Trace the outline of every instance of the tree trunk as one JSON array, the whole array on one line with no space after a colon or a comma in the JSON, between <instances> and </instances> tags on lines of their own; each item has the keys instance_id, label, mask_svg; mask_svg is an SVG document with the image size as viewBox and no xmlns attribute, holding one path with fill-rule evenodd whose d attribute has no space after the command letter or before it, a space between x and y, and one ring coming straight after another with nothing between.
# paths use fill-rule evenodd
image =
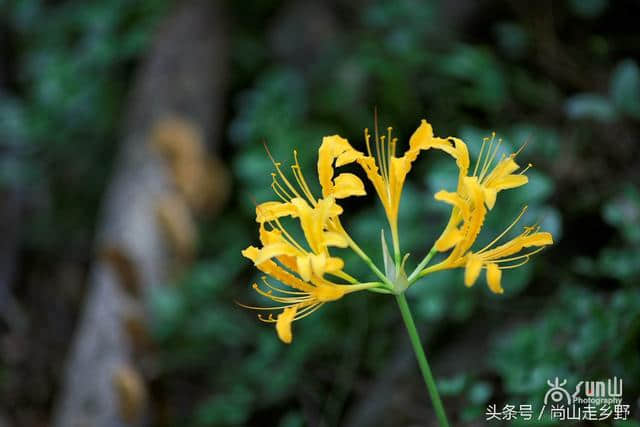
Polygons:
<instances>
[{"instance_id":1,"label":"tree trunk","mask_svg":"<svg viewBox=\"0 0 640 427\"><path fill-rule=\"evenodd\" d=\"M219 2L203 0L176 3L176 9L159 30L154 44L136 79L125 123L121 149L115 164L114 176L105 196L102 217L98 230L97 255L89 275L86 301L68 357L67 365L52 424L58 427L92 426L103 427L144 425L149 423L148 405L143 373L137 363L140 347L132 324L144 326L146 317L140 298L152 288L166 281L171 275L176 256L174 232L175 224L158 221L160 217L168 217L159 201L171 196L181 197L174 169L167 164L150 142L159 123L169 119L193 130L191 145L218 139L220 132L227 62L225 23ZM192 224L190 213L194 210L187 200L178 209L177 224ZM178 151L182 146L184 135L173 135Z\"/></svg>"}]
</instances>

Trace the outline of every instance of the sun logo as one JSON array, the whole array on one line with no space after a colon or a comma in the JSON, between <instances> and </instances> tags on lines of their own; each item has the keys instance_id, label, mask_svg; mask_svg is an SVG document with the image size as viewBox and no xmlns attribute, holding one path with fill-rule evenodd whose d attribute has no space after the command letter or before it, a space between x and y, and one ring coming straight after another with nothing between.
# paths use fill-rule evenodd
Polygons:
<instances>
[{"instance_id":1,"label":"sun logo","mask_svg":"<svg viewBox=\"0 0 640 427\"><path fill-rule=\"evenodd\" d=\"M547 383L550 388L547 392L544 397L544 404L547 405L549 396L553 402L558 403L562 401L566 398L567 404L571 405L571 396L568 391L564 387L568 381L565 378L561 383L558 377L556 377L553 383L549 380L547 380Z\"/></svg>"}]
</instances>

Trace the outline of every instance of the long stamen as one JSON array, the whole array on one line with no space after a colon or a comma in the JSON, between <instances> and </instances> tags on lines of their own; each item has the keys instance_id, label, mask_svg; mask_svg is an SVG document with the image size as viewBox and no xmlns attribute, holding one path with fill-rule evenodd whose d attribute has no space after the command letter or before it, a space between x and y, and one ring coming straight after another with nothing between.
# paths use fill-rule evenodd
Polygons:
<instances>
[{"instance_id":1,"label":"long stamen","mask_svg":"<svg viewBox=\"0 0 640 427\"><path fill-rule=\"evenodd\" d=\"M377 108L374 111L374 133L376 149L376 155L377 163L384 181L388 183L386 172L384 166L382 162L382 148L380 145L380 141L378 129L378 125Z\"/></svg>"},{"instance_id":2,"label":"long stamen","mask_svg":"<svg viewBox=\"0 0 640 427\"><path fill-rule=\"evenodd\" d=\"M527 139L522 145L513 155L514 157L518 155L528 144L530 140L529 136Z\"/></svg>"},{"instance_id":3,"label":"long stamen","mask_svg":"<svg viewBox=\"0 0 640 427\"><path fill-rule=\"evenodd\" d=\"M271 187L276 195L282 200L285 202L290 202L293 197L286 191L278 181L277 179L277 175L274 173L271 174L272 178L272 182Z\"/></svg>"},{"instance_id":4,"label":"long stamen","mask_svg":"<svg viewBox=\"0 0 640 427\"><path fill-rule=\"evenodd\" d=\"M382 165L382 167L385 173L385 179L388 183L388 175L387 150L388 143L387 145L386 140L386 136L382 135L380 138L381 152L381 158L379 159Z\"/></svg>"},{"instance_id":5,"label":"long stamen","mask_svg":"<svg viewBox=\"0 0 640 427\"><path fill-rule=\"evenodd\" d=\"M300 195L292 185L281 170L280 168L281 164L278 162L276 162L265 143L264 146L267 153L278 174L285 184L290 191L297 197L302 198Z\"/></svg>"},{"instance_id":6,"label":"long stamen","mask_svg":"<svg viewBox=\"0 0 640 427\"><path fill-rule=\"evenodd\" d=\"M310 315L319 309L324 303L317 303L317 304L306 307L304 309L297 313L293 320L294 321L299 320L306 317Z\"/></svg>"},{"instance_id":7,"label":"long stamen","mask_svg":"<svg viewBox=\"0 0 640 427\"><path fill-rule=\"evenodd\" d=\"M314 298L307 293L306 292L304 297L285 297L274 295L272 291L268 290L261 289L256 283L253 287L257 293L274 301L279 302L290 304L295 303L307 301ZM263 278L263 283L266 280Z\"/></svg>"},{"instance_id":8,"label":"long stamen","mask_svg":"<svg viewBox=\"0 0 640 427\"><path fill-rule=\"evenodd\" d=\"M521 175L525 173L526 173L526 172L529 168L533 167L532 163L529 163L526 168L525 168L520 172L518 173Z\"/></svg>"},{"instance_id":9,"label":"long stamen","mask_svg":"<svg viewBox=\"0 0 640 427\"><path fill-rule=\"evenodd\" d=\"M367 128L364 129L364 134L367 151L368 156L370 157L372 156L371 152L370 141L370 136L369 132Z\"/></svg>"},{"instance_id":10,"label":"long stamen","mask_svg":"<svg viewBox=\"0 0 640 427\"><path fill-rule=\"evenodd\" d=\"M265 278L262 278L264 284L271 289L276 291L279 292L290 295L304 295L308 294L307 292L297 291L291 291L283 289L280 288L270 284Z\"/></svg>"},{"instance_id":11,"label":"long stamen","mask_svg":"<svg viewBox=\"0 0 640 427\"><path fill-rule=\"evenodd\" d=\"M480 165L486 144L489 139L488 137L484 137L483 140L481 147L476 164L474 168L473 176L475 177L477 173L479 165Z\"/></svg>"},{"instance_id":12,"label":"long stamen","mask_svg":"<svg viewBox=\"0 0 640 427\"><path fill-rule=\"evenodd\" d=\"M239 302L235 301L236 304L241 307L254 310L279 310L285 308L286 308L290 305L274 306L264 307L247 305Z\"/></svg>"},{"instance_id":13,"label":"long stamen","mask_svg":"<svg viewBox=\"0 0 640 427\"><path fill-rule=\"evenodd\" d=\"M315 207L317 203L302 173L297 154L297 150L294 150L295 165L292 166L292 170L297 181L304 194L308 199L311 204Z\"/></svg>"},{"instance_id":14,"label":"long stamen","mask_svg":"<svg viewBox=\"0 0 640 427\"><path fill-rule=\"evenodd\" d=\"M485 251L496 243L507 233L516 225L527 210L528 206L524 206L521 211L520 213L515 219L504 231L488 244L485 247L475 253L481 253Z\"/></svg>"},{"instance_id":15,"label":"long stamen","mask_svg":"<svg viewBox=\"0 0 640 427\"><path fill-rule=\"evenodd\" d=\"M479 183L483 180L491 166L500 147L502 143L502 139L498 139L498 141L495 145L493 152L482 170L479 179ZM504 157L503 155L501 159L505 158Z\"/></svg>"},{"instance_id":16,"label":"long stamen","mask_svg":"<svg viewBox=\"0 0 640 427\"><path fill-rule=\"evenodd\" d=\"M286 203L290 202L290 199L286 198L277 188L276 184L272 182L271 187L274 192L282 201Z\"/></svg>"},{"instance_id":17,"label":"long stamen","mask_svg":"<svg viewBox=\"0 0 640 427\"><path fill-rule=\"evenodd\" d=\"M304 253L308 252L294 239L282 225L278 219L274 217L273 221L269 221L270 226L275 229L276 228L282 232L284 236L289 242L291 244L299 250ZM272 222L276 224L275 228L272 223Z\"/></svg>"},{"instance_id":18,"label":"long stamen","mask_svg":"<svg viewBox=\"0 0 640 427\"><path fill-rule=\"evenodd\" d=\"M260 321L267 323L275 323L277 322L277 318L276 320L271 313L269 314L268 318L264 318L263 314L259 313L258 316L257 316Z\"/></svg>"},{"instance_id":19,"label":"long stamen","mask_svg":"<svg viewBox=\"0 0 640 427\"><path fill-rule=\"evenodd\" d=\"M482 161L482 167L481 165L479 176L482 176L482 171L484 171L485 170L487 166L488 160L492 151L495 139L495 132L492 132L491 139L490 137L489 144L485 153L485 155Z\"/></svg>"},{"instance_id":20,"label":"long stamen","mask_svg":"<svg viewBox=\"0 0 640 427\"><path fill-rule=\"evenodd\" d=\"M540 247L536 249L524 254L519 255L512 257L493 260L490 262L499 263L506 262L510 262L525 258L529 259L528 258L546 248Z\"/></svg>"},{"instance_id":21,"label":"long stamen","mask_svg":"<svg viewBox=\"0 0 640 427\"><path fill-rule=\"evenodd\" d=\"M528 256L527 258L520 262L512 265L504 266L498 265L498 268L501 270L506 270L520 267L526 264L530 261L530 258Z\"/></svg>"}]
</instances>

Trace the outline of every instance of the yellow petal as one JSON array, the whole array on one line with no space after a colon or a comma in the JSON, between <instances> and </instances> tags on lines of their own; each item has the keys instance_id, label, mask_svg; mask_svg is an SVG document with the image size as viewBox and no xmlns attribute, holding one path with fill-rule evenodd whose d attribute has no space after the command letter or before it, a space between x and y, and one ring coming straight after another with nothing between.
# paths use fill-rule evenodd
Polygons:
<instances>
[{"instance_id":1,"label":"yellow petal","mask_svg":"<svg viewBox=\"0 0 640 427\"><path fill-rule=\"evenodd\" d=\"M338 247L344 248L348 246L348 242L343 235L336 232L326 232L323 233L325 245L327 246Z\"/></svg>"},{"instance_id":2,"label":"yellow petal","mask_svg":"<svg viewBox=\"0 0 640 427\"><path fill-rule=\"evenodd\" d=\"M448 250L455 245L461 240L463 236L461 231L456 227L448 227L445 231L441 236L436 242L435 246L437 251L443 252Z\"/></svg>"},{"instance_id":3,"label":"yellow petal","mask_svg":"<svg viewBox=\"0 0 640 427\"><path fill-rule=\"evenodd\" d=\"M544 246L553 244L553 239L551 233L547 232L538 232L525 237L523 243L523 247L540 246Z\"/></svg>"},{"instance_id":4,"label":"yellow petal","mask_svg":"<svg viewBox=\"0 0 640 427\"><path fill-rule=\"evenodd\" d=\"M524 185L528 183L528 177L525 175L516 174L514 175L508 175L498 180L493 184L493 188L499 191L507 189L517 188L518 187Z\"/></svg>"},{"instance_id":5,"label":"yellow petal","mask_svg":"<svg viewBox=\"0 0 640 427\"><path fill-rule=\"evenodd\" d=\"M272 243L283 242L282 233L280 230L267 230L262 222L259 227L259 234L260 240L263 246L271 245ZM296 260L294 256L290 255L279 255L276 259L280 262L286 267L292 271L296 271Z\"/></svg>"},{"instance_id":6,"label":"yellow petal","mask_svg":"<svg viewBox=\"0 0 640 427\"><path fill-rule=\"evenodd\" d=\"M409 143L409 151L415 152L415 156L412 161L417 157L417 151L430 148L433 144L433 128L426 120L422 119L419 126L410 138Z\"/></svg>"},{"instance_id":7,"label":"yellow petal","mask_svg":"<svg viewBox=\"0 0 640 427\"><path fill-rule=\"evenodd\" d=\"M287 203L272 201L262 203L256 207L256 222L261 223L274 220L283 216L290 216L295 217L297 213L295 207L291 203Z\"/></svg>"},{"instance_id":8,"label":"yellow petal","mask_svg":"<svg viewBox=\"0 0 640 427\"><path fill-rule=\"evenodd\" d=\"M276 331L278 336L283 343L290 344L292 341L292 323L295 317L297 310L297 306L292 306L284 309L283 312L278 315L276 323Z\"/></svg>"},{"instance_id":9,"label":"yellow petal","mask_svg":"<svg viewBox=\"0 0 640 427\"><path fill-rule=\"evenodd\" d=\"M489 263L487 267L486 277L489 289L494 293L498 294L502 294L504 291L501 286L501 279L502 273L497 264L493 263Z\"/></svg>"},{"instance_id":10,"label":"yellow petal","mask_svg":"<svg viewBox=\"0 0 640 427\"><path fill-rule=\"evenodd\" d=\"M321 285L316 288L314 295L319 302L324 302L333 301L338 299L342 297L345 293L345 288L332 285Z\"/></svg>"},{"instance_id":11,"label":"yellow petal","mask_svg":"<svg viewBox=\"0 0 640 427\"><path fill-rule=\"evenodd\" d=\"M330 257L329 259L328 257L325 267L325 271L330 273L339 271L343 269L344 267L344 262L342 259L335 257Z\"/></svg>"},{"instance_id":12,"label":"yellow petal","mask_svg":"<svg viewBox=\"0 0 640 427\"><path fill-rule=\"evenodd\" d=\"M254 261L255 265L257 266L270 259L276 257L283 255L296 255L298 252L293 246L288 243L282 242L277 242L265 246L259 250L259 253L257 257Z\"/></svg>"},{"instance_id":13,"label":"yellow petal","mask_svg":"<svg viewBox=\"0 0 640 427\"><path fill-rule=\"evenodd\" d=\"M337 199L344 198L352 196L358 196L365 195L366 193L363 182L355 175L351 173L342 173L336 177L334 181L334 191L332 195Z\"/></svg>"},{"instance_id":14,"label":"yellow petal","mask_svg":"<svg viewBox=\"0 0 640 427\"><path fill-rule=\"evenodd\" d=\"M326 255L324 253L316 255L312 255L310 258L310 263L312 272L318 277L322 277L326 270L327 259Z\"/></svg>"},{"instance_id":15,"label":"yellow petal","mask_svg":"<svg viewBox=\"0 0 640 427\"><path fill-rule=\"evenodd\" d=\"M444 151L454 158L459 169L459 181L466 176L468 171L470 162L468 150L466 143L461 139L453 137L442 138L434 137L432 143L432 147Z\"/></svg>"},{"instance_id":16,"label":"yellow petal","mask_svg":"<svg viewBox=\"0 0 640 427\"><path fill-rule=\"evenodd\" d=\"M323 141L318 153L318 161L317 165L319 181L322 188L323 197L326 197L334 193L334 186L333 179L334 171L333 164L336 159L340 160L338 166L344 165L354 161L362 154L353 149L347 140L337 135L324 137Z\"/></svg>"},{"instance_id":17,"label":"yellow petal","mask_svg":"<svg viewBox=\"0 0 640 427\"><path fill-rule=\"evenodd\" d=\"M494 206L496 201L497 191L495 188L489 188L483 187L485 202L486 206L490 211Z\"/></svg>"},{"instance_id":18,"label":"yellow petal","mask_svg":"<svg viewBox=\"0 0 640 427\"><path fill-rule=\"evenodd\" d=\"M266 274L271 276L283 283L295 289L306 292L309 292L313 290L313 286L301 280L297 277L290 273L274 262L269 260L263 262L259 264L255 262L260 253L259 249L250 245L249 247L242 251L242 255L252 260L256 264L258 269Z\"/></svg>"},{"instance_id":19,"label":"yellow petal","mask_svg":"<svg viewBox=\"0 0 640 427\"><path fill-rule=\"evenodd\" d=\"M363 156L363 153L359 152L354 149L345 151L337 157L335 162L336 168L353 162Z\"/></svg>"},{"instance_id":20,"label":"yellow petal","mask_svg":"<svg viewBox=\"0 0 640 427\"><path fill-rule=\"evenodd\" d=\"M302 256L298 256L296 262L297 260L297 271L301 278L305 281L310 281L312 272L311 261L310 257L307 254Z\"/></svg>"},{"instance_id":21,"label":"yellow petal","mask_svg":"<svg viewBox=\"0 0 640 427\"><path fill-rule=\"evenodd\" d=\"M501 178L513 173L519 169L519 165L515 161L513 156L509 156L501 160L487 177L487 181L493 178Z\"/></svg>"},{"instance_id":22,"label":"yellow petal","mask_svg":"<svg viewBox=\"0 0 640 427\"><path fill-rule=\"evenodd\" d=\"M467 257L467 260L465 270L465 276L464 280L467 287L470 287L474 284L478 277L482 268L483 262L482 258L478 255L470 253Z\"/></svg>"},{"instance_id":23,"label":"yellow petal","mask_svg":"<svg viewBox=\"0 0 640 427\"><path fill-rule=\"evenodd\" d=\"M466 220L463 229L463 239L456 250L460 251L460 255L464 254L472 246L481 230L486 214L486 210L484 204L484 193L480 185L479 185L476 177L464 177L464 184L467 191L472 202L472 211L470 211L468 220Z\"/></svg>"}]
</instances>

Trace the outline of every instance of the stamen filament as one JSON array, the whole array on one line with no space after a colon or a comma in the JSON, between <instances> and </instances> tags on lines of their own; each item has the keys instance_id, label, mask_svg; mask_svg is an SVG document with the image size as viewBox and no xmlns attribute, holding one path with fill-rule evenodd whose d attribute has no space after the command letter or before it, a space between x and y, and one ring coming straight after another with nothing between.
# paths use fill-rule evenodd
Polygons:
<instances>
[{"instance_id":1,"label":"stamen filament","mask_svg":"<svg viewBox=\"0 0 640 427\"><path fill-rule=\"evenodd\" d=\"M311 204L315 207L317 203L310 189L310 188L305 180L303 175L301 169L298 159L297 151L294 149L294 154L295 164L292 168L294 172L294 176L295 176L298 183L303 192L308 199Z\"/></svg>"},{"instance_id":2,"label":"stamen filament","mask_svg":"<svg viewBox=\"0 0 640 427\"><path fill-rule=\"evenodd\" d=\"M521 218L527 210L528 207L525 205L522 209L520 213L515 219L504 231L488 244L480 250L476 252L478 253L476 254L481 254L496 243L518 223Z\"/></svg>"}]
</instances>

